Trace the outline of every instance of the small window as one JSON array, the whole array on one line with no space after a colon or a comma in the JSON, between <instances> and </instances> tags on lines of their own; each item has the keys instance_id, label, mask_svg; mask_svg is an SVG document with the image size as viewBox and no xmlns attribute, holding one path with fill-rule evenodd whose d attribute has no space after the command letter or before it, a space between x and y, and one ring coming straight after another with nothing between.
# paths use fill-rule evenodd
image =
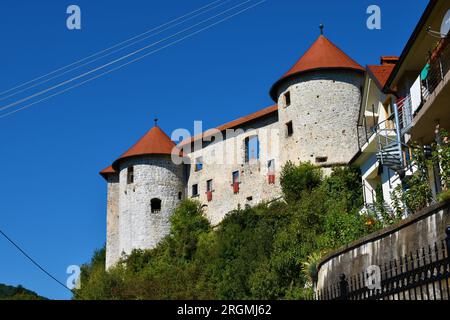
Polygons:
<instances>
[{"instance_id":1,"label":"small window","mask_svg":"<svg viewBox=\"0 0 450 320\"><path fill-rule=\"evenodd\" d=\"M130 167L128 167L127 172L127 184L131 184L134 183L134 167L132 166Z\"/></svg>"},{"instance_id":2,"label":"small window","mask_svg":"<svg viewBox=\"0 0 450 320\"><path fill-rule=\"evenodd\" d=\"M206 186L207 188L207 192L212 192L213 190L213 180L208 180Z\"/></svg>"},{"instance_id":3,"label":"small window","mask_svg":"<svg viewBox=\"0 0 450 320\"><path fill-rule=\"evenodd\" d=\"M178 194L178 200L182 200L183 194L184 193L180 192Z\"/></svg>"},{"instance_id":4,"label":"small window","mask_svg":"<svg viewBox=\"0 0 450 320\"><path fill-rule=\"evenodd\" d=\"M316 157L316 163L326 163L328 161L328 157L323 156L321 157Z\"/></svg>"},{"instance_id":5,"label":"small window","mask_svg":"<svg viewBox=\"0 0 450 320\"><path fill-rule=\"evenodd\" d=\"M151 200L151 213L160 213L161 211L161 205L162 201L159 199L155 198Z\"/></svg>"},{"instance_id":6,"label":"small window","mask_svg":"<svg viewBox=\"0 0 450 320\"><path fill-rule=\"evenodd\" d=\"M239 183L239 171L236 171L232 173L232 182L235 183Z\"/></svg>"},{"instance_id":7,"label":"small window","mask_svg":"<svg viewBox=\"0 0 450 320\"><path fill-rule=\"evenodd\" d=\"M271 160L269 161L268 162L268 170L269 174L271 174L275 173L275 160Z\"/></svg>"},{"instance_id":8,"label":"small window","mask_svg":"<svg viewBox=\"0 0 450 320\"><path fill-rule=\"evenodd\" d=\"M291 137L292 136L294 131L293 128L293 122L291 121L287 123L286 124L286 132L288 137Z\"/></svg>"},{"instance_id":9,"label":"small window","mask_svg":"<svg viewBox=\"0 0 450 320\"><path fill-rule=\"evenodd\" d=\"M198 172L202 170L203 168L203 157L200 157L195 160L195 172Z\"/></svg>"},{"instance_id":10,"label":"small window","mask_svg":"<svg viewBox=\"0 0 450 320\"><path fill-rule=\"evenodd\" d=\"M198 184L194 184L193 186L192 184L192 197L195 197L199 195Z\"/></svg>"},{"instance_id":11,"label":"small window","mask_svg":"<svg viewBox=\"0 0 450 320\"><path fill-rule=\"evenodd\" d=\"M291 95L289 91L284 94L285 106L288 107L291 105Z\"/></svg>"},{"instance_id":12,"label":"small window","mask_svg":"<svg viewBox=\"0 0 450 320\"><path fill-rule=\"evenodd\" d=\"M259 158L259 141L258 136L253 136L245 139L245 162L247 163L252 160L258 160Z\"/></svg>"}]
</instances>

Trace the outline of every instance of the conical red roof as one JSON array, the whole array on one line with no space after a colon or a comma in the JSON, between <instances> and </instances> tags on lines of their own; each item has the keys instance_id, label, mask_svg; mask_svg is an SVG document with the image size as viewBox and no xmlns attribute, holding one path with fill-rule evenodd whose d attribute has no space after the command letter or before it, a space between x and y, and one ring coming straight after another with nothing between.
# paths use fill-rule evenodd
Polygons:
<instances>
[{"instance_id":1,"label":"conical red roof","mask_svg":"<svg viewBox=\"0 0 450 320\"><path fill-rule=\"evenodd\" d=\"M151 130L146 133L139 141L126 152L121 156L114 162L113 167L116 171L118 168L118 162L123 159L133 157L145 155L170 155L177 150L175 144L165 132L161 130L158 126L154 126Z\"/></svg>"},{"instance_id":2,"label":"conical red roof","mask_svg":"<svg viewBox=\"0 0 450 320\"><path fill-rule=\"evenodd\" d=\"M297 61L295 65L276 82L272 87L270 93L271 97L277 102L277 89L281 82L290 77L297 74L313 70L328 69L350 69L364 72L365 69L324 36L320 35L319 37L303 56Z\"/></svg>"}]
</instances>

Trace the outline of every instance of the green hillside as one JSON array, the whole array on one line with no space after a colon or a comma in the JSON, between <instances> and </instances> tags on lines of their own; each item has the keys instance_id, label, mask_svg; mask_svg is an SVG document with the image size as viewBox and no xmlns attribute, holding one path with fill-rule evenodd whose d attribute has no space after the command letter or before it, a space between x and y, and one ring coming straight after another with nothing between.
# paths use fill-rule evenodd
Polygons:
<instances>
[{"instance_id":1,"label":"green hillside","mask_svg":"<svg viewBox=\"0 0 450 320\"><path fill-rule=\"evenodd\" d=\"M46 300L46 298L40 296L34 292L24 288L20 285L16 287L3 284L0 284L0 300Z\"/></svg>"},{"instance_id":2,"label":"green hillside","mask_svg":"<svg viewBox=\"0 0 450 320\"><path fill-rule=\"evenodd\" d=\"M136 250L115 267L105 272L105 249L97 251L89 264L82 266L81 289L77 291L76 299L216 299L222 300L237 299L310 299L312 295L312 281L317 274L317 262L324 254L377 230L394 221L396 217L390 217L384 221L375 215L359 213L363 203L360 172L352 168L336 168L330 176L324 176L322 170L309 164L294 165L289 163L284 167L281 177L284 200L252 207L239 208L228 214L219 226L213 228L205 217L200 203L186 199L171 217L171 233L153 250Z\"/></svg>"}]
</instances>

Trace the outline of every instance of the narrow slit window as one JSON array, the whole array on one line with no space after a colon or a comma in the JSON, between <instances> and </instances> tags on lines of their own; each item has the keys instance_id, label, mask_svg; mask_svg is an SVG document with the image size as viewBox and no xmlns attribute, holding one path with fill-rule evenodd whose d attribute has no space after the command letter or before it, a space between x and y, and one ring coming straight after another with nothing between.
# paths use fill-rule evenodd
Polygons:
<instances>
[{"instance_id":1,"label":"narrow slit window","mask_svg":"<svg viewBox=\"0 0 450 320\"><path fill-rule=\"evenodd\" d=\"M151 200L151 212L154 213L160 213L161 211L161 207L162 201L160 199L156 198L155 198Z\"/></svg>"},{"instance_id":2,"label":"narrow slit window","mask_svg":"<svg viewBox=\"0 0 450 320\"><path fill-rule=\"evenodd\" d=\"M328 161L328 157L324 156L319 156L321 157L316 157L316 163L326 163Z\"/></svg>"},{"instance_id":3,"label":"narrow slit window","mask_svg":"<svg viewBox=\"0 0 450 320\"><path fill-rule=\"evenodd\" d=\"M127 172L127 184L131 184L134 183L134 167L132 166L130 167L128 167Z\"/></svg>"},{"instance_id":4,"label":"narrow slit window","mask_svg":"<svg viewBox=\"0 0 450 320\"><path fill-rule=\"evenodd\" d=\"M212 192L213 190L213 180L208 180L207 183L207 192Z\"/></svg>"},{"instance_id":5,"label":"narrow slit window","mask_svg":"<svg viewBox=\"0 0 450 320\"><path fill-rule=\"evenodd\" d=\"M240 189L239 183L240 185L239 171L236 171L232 173L232 182L233 190L234 194L238 194L239 192L239 187Z\"/></svg>"},{"instance_id":6,"label":"narrow slit window","mask_svg":"<svg viewBox=\"0 0 450 320\"><path fill-rule=\"evenodd\" d=\"M288 107L291 105L291 95L289 90L288 92L287 92L284 94L285 106Z\"/></svg>"},{"instance_id":7,"label":"narrow slit window","mask_svg":"<svg viewBox=\"0 0 450 320\"><path fill-rule=\"evenodd\" d=\"M288 121L290 122L286 123L286 133L288 137L291 137L293 135L294 131L293 127L293 123L292 121Z\"/></svg>"}]
</instances>

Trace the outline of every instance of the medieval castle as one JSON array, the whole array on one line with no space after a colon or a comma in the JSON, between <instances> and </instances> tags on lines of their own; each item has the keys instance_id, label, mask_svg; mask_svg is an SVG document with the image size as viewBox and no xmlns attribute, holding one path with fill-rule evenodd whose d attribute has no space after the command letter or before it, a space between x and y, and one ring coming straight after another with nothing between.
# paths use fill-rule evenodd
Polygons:
<instances>
[{"instance_id":1,"label":"medieval castle","mask_svg":"<svg viewBox=\"0 0 450 320\"><path fill-rule=\"evenodd\" d=\"M364 78L366 70L325 37L321 35L295 65L272 86L270 94L276 104L184 141L177 145L156 125L109 167L101 172L108 184L107 223L107 251L106 264L108 268L118 261L123 253L128 254L134 249L147 249L155 247L161 239L170 232L169 218L183 198L197 198L204 206L207 216L213 225L219 224L226 213L238 207L275 199L281 196L279 174L286 161L314 163L325 168L348 164L359 151L357 129L363 92ZM173 158L175 150L188 160L178 164ZM221 136L233 129L235 134ZM221 157L227 161L216 161Z\"/></svg>"}]
</instances>

